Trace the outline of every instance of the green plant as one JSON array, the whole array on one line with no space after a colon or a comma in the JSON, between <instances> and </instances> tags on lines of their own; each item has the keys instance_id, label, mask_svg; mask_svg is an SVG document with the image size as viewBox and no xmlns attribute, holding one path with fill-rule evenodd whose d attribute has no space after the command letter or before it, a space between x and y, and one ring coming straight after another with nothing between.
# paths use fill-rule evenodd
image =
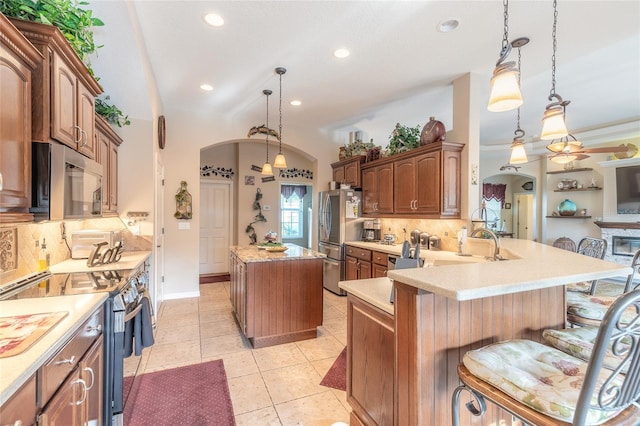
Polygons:
<instances>
[{"instance_id":1,"label":"green plant","mask_svg":"<svg viewBox=\"0 0 640 426\"><path fill-rule=\"evenodd\" d=\"M109 96L105 96L104 99L96 98L95 103L95 111L100 115L106 119L110 124L115 125L119 127L130 125L130 121L127 116L124 115L121 110L114 105L110 105L107 101L111 100Z\"/></svg>"},{"instance_id":2,"label":"green plant","mask_svg":"<svg viewBox=\"0 0 640 426\"><path fill-rule=\"evenodd\" d=\"M415 127L410 127L397 123L393 131L389 137L389 143L386 149L389 155L391 155L407 151L416 148L420 146L420 128L418 125Z\"/></svg>"},{"instance_id":3,"label":"green plant","mask_svg":"<svg viewBox=\"0 0 640 426\"><path fill-rule=\"evenodd\" d=\"M102 46L95 46L92 27L105 25L101 20L92 16L92 11L83 9L79 7L89 5L85 1L65 0L0 0L0 10L5 16L56 26L62 33L80 58L90 70L89 56Z\"/></svg>"},{"instance_id":4,"label":"green plant","mask_svg":"<svg viewBox=\"0 0 640 426\"><path fill-rule=\"evenodd\" d=\"M373 139L369 142L364 142L358 139L354 139L353 141L345 145L346 152L345 150L346 157L350 157L358 155L366 155L368 150L375 147L375 144L373 143Z\"/></svg>"}]
</instances>

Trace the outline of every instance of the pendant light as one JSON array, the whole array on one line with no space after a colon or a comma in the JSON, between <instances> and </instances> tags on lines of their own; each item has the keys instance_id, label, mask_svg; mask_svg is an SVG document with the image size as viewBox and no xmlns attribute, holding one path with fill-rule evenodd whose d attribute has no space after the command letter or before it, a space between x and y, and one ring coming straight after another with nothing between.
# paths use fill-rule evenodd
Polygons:
<instances>
[{"instance_id":1,"label":"pendant light","mask_svg":"<svg viewBox=\"0 0 640 426\"><path fill-rule=\"evenodd\" d=\"M520 164L527 163L528 161L524 144L524 139L525 132L520 127L520 106L517 109L517 128L514 133L515 137L511 145L511 154L509 162L511 164ZM529 38L522 37L517 39L516 39L511 43L512 47L516 47L518 50L518 69L521 70L521 52L520 48L525 45L530 41ZM518 86L520 86L520 73L518 73Z\"/></svg>"},{"instance_id":2,"label":"pendant light","mask_svg":"<svg viewBox=\"0 0 640 426\"><path fill-rule=\"evenodd\" d=\"M275 158L273 166L277 168L287 168L286 158L282 152L282 75L286 73L286 69L283 67L276 67L275 72L280 76L280 88L279 111L279 152Z\"/></svg>"},{"instance_id":3,"label":"pendant light","mask_svg":"<svg viewBox=\"0 0 640 426\"><path fill-rule=\"evenodd\" d=\"M499 59L496 64L491 81L491 93L487 108L493 112L500 112L509 111L518 108L523 102L518 81L519 81L519 71L514 61L504 62L511 50L511 45L508 40L508 0L503 0L504 12L504 28L502 46Z\"/></svg>"},{"instance_id":4,"label":"pendant light","mask_svg":"<svg viewBox=\"0 0 640 426\"><path fill-rule=\"evenodd\" d=\"M261 174L268 176L273 176L272 166L269 162L269 135L270 131L269 124L269 97L272 93L272 90L265 89L262 94L266 95L267 114L266 115L266 126L267 130L266 135L266 161L262 168Z\"/></svg>"},{"instance_id":5,"label":"pendant light","mask_svg":"<svg viewBox=\"0 0 640 426\"><path fill-rule=\"evenodd\" d=\"M557 43L556 39L557 23L557 0L553 0L554 17L552 33L552 44L553 48L552 59L552 84L548 100L553 102L549 103L546 107L542 121L543 126L540 138L543 140L551 140L566 137L568 133L565 121L565 110L570 101L561 99L563 98L555 92L556 78L555 80L556 66L556 53ZM547 148L551 149L551 144Z\"/></svg>"}]
</instances>

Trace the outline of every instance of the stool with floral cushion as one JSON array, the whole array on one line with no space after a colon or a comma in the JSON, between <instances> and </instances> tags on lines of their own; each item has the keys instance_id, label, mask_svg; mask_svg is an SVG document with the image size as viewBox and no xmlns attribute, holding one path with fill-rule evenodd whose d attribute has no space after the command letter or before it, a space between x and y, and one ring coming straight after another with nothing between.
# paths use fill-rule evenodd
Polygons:
<instances>
[{"instance_id":1,"label":"stool with floral cushion","mask_svg":"<svg viewBox=\"0 0 640 426\"><path fill-rule=\"evenodd\" d=\"M606 253L607 245L606 240L600 238L586 237L581 239L577 247L577 253L596 258L603 259ZM580 292L591 294L594 295L597 287L597 280L588 281L573 283L567 285L567 291Z\"/></svg>"},{"instance_id":2,"label":"stool with floral cushion","mask_svg":"<svg viewBox=\"0 0 640 426\"><path fill-rule=\"evenodd\" d=\"M595 295L584 293L567 291L567 322L572 325L589 326L598 326L607 310L610 306L620 295L607 295L603 294L607 287L603 286L603 289ZM640 249L634 255L631 263L632 273L628 276L624 287L621 286L621 294L623 294L640 287L640 282L635 282L635 278L640 270ZM622 319L626 321L626 313Z\"/></svg>"},{"instance_id":3,"label":"stool with floral cushion","mask_svg":"<svg viewBox=\"0 0 640 426\"><path fill-rule=\"evenodd\" d=\"M640 407L635 403L640 397L640 289L622 295L611 305L596 333L589 359L585 361L552 347L528 340L513 340L492 344L466 353L458 367L458 374L462 384L454 392L452 399L452 417L454 426L459 426L459 406L461 391L468 391L473 399L465 405L475 416L481 416L486 408L486 400L498 405L525 423L532 425L637 425L640 418ZM620 319L629 309L635 311L635 317L626 325Z\"/></svg>"}]
</instances>

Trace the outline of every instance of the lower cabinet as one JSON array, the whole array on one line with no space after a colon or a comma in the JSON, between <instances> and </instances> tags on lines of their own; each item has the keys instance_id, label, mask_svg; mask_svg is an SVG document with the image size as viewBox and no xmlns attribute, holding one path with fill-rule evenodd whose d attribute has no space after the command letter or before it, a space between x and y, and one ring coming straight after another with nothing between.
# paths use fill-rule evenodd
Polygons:
<instances>
[{"instance_id":1,"label":"lower cabinet","mask_svg":"<svg viewBox=\"0 0 640 426\"><path fill-rule=\"evenodd\" d=\"M347 364L347 400L352 408L350 424L379 425L394 425L394 320L393 316L348 293L347 299L348 317L348 334Z\"/></svg>"},{"instance_id":2,"label":"lower cabinet","mask_svg":"<svg viewBox=\"0 0 640 426\"><path fill-rule=\"evenodd\" d=\"M31 378L0 407L0 425L20 425L27 426L35 424L37 415L36 392L36 378L34 374Z\"/></svg>"},{"instance_id":3,"label":"lower cabinet","mask_svg":"<svg viewBox=\"0 0 640 426\"><path fill-rule=\"evenodd\" d=\"M388 254L381 252L373 251L372 254L373 263L372 266L372 271L371 276L374 278L386 277L388 268Z\"/></svg>"},{"instance_id":4,"label":"lower cabinet","mask_svg":"<svg viewBox=\"0 0 640 426\"><path fill-rule=\"evenodd\" d=\"M345 280L350 280L367 279L372 277L372 265L371 261L372 257L372 252L369 250L346 245L345 252Z\"/></svg>"}]
</instances>

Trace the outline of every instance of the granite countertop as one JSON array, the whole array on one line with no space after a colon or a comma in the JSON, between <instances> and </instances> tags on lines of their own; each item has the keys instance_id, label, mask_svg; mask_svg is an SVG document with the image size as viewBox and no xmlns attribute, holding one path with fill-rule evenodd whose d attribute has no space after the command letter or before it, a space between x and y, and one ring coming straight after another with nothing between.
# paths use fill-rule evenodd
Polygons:
<instances>
[{"instance_id":1,"label":"granite countertop","mask_svg":"<svg viewBox=\"0 0 640 426\"><path fill-rule=\"evenodd\" d=\"M127 252L123 252L120 261L114 263L110 263L92 267L87 266L87 259L68 259L56 264L50 266L49 270L54 274L63 273L89 272L94 271L117 270L123 270L134 269L141 265L150 255L152 251L131 251Z\"/></svg>"},{"instance_id":2,"label":"granite countertop","mask_svg":"<svg viewBox=\"0 0 640 426\"><path fill-rule=\"evenodd\" d=\"M619 276L625 277L633 271L630 267L590 257L528 240L512 239L500 239L500 252L510 259L505 261L487 261L474 256L469 257L457 256L452 252L441 252L441 256L449 256L433 263L425 262L425 268L420 268L388 271L388 277L420 289L438 294L460 301L476 299L552 287L575 282ZM434 267L435 263L441 266Z\"/></svg>"},{"instance_id":3,"label":"granite countertop","mask_svg":"<svg viewBox=\"0 0 640 426\"><path fill-rule=\"evenodd\" d=\"M390 303L390 299L392 288L392 280L385 277L366 279L359 280L341 281L338 283L339 287L351 294L371 304L394 316L394 305Z\"/></svg>"},{"instance_id":4,"label":"granite countertop","mask_svg":"<svg viewBox=\"0 0 640 426\"><path fill-rule=\"evenodd\" d=\"M92 313L101 306L108 297L107 293L93 293L89 294L0 301L0 311L2 316L10 316L52 312L57 311L65 311L69 314L55 325L45 334L31 346L18 355L0 359L0 405L4 404L34 373L64 345L82 323L89 318Z\"/></svg>"},{"instance_id":5,"label":"granite countertop","mask_svg":"<svg viewBox=\"0 0 640 426\"><path fill-rule=\"evenodd\" d=\"M326 255L310 249L305 248L292 244L286 243L287 250L283 252L271 252L264 249L259 249L257 245L245 246L231 246L230 250L233 254L237 255L240 260L246 263L257 262L277 261L299 259L304 259L325 258Z\"/></svg>"}]
</instances>

